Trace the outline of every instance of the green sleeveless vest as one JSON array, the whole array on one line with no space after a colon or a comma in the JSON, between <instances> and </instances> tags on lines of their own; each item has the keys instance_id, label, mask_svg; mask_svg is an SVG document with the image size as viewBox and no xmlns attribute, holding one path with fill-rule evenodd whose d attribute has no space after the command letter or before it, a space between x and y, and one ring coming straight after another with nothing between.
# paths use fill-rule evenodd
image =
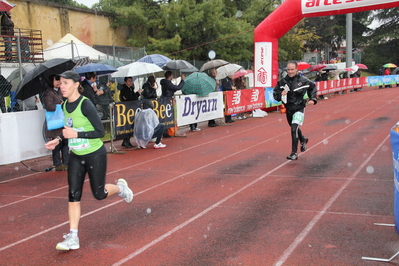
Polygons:
<instances>
[{"instance_id":1,"label":"green sleeveless vest","mask_svg":"<svg viewBox=\"0 0 399 266\"><path fill-rule=\"evenodd\" d=\"M75 131L80 132L84 132L93 131L94 128L86 116L82 115L81 106L84 100L90 100L83 96L76 109L71 113L66 110L66 106L67 100L63 106L65 117L65 126L72 127ZM68 139L68 144L70 151L78 155L85 155L93 152L97 150L102 147L103 143L100 138L93 139L78 138Z\"/></svg>"}]
</instances>

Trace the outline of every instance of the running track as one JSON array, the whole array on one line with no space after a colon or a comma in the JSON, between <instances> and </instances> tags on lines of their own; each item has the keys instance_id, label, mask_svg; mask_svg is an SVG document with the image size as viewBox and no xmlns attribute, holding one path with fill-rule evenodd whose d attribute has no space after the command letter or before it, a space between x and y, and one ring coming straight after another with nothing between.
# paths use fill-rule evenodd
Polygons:
<instances>
[{"instance_id":1,"label":"running track","mask_svg":"<svg viewBox=\"0 0 399 266\"><path fill-rule=\"evenodd\" d=\"M94 200L86 183L82 203L82 216L79 233L81 248L75 251L59 252L54 247L69 230L67 212L67 183L65 172L32 172L20 163L0 166L0 222L0 265L271 265L381 265L383 263L363 260L361 256L389 258L399 250L398 235L393 227L375 225L374 223L393 224L393 171L389 130L399 119L399 88L376 89L367 87L364 91L331 97L306 108L305 123L302 129L309 142L307 152L299 154L299 161L288 161L284 158L290 153L290 137L285 115L274 112L263 118L253 118L209 129L204 122L199 124L201 132L189 132L187 127L179 128L179 134L188 136L165 139L166 149L154 150L151 143L147 150L127 149L125 154L109 153L107 181L113 182L119 178L126 178L135 193L134 201L128 205L118 196L101 201ZM51 158L47 156L25 162L30 168L42 170L51 164ZM399 264L399 258L394 258L392 264ZM121 140L114 145L119 149Z\"/></svg>"}]
</instances>

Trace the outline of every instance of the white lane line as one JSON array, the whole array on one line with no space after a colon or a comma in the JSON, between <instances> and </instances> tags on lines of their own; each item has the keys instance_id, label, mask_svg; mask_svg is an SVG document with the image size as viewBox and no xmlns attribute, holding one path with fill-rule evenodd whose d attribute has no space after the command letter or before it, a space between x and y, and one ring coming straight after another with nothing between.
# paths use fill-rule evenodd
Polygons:
<instances>
[{"instance_id":1,"label":"white lane line","mask_svg":"<svg viewBox=\"0 0 399 266\"><path fill-rule=\"evenodd\" d=\"M355 178L358 174L375 155L377 151L381 148L388 139L389 135L374 149L374 150L368 157L352 174L329 200L323 207L321 211L317 214L297 237L291 244L284 252L274 265L279 266L283 265L285 262L291 255L298 246L320 220L331 206L338 198L342 193Z\"/></svg>"}]
</instances>

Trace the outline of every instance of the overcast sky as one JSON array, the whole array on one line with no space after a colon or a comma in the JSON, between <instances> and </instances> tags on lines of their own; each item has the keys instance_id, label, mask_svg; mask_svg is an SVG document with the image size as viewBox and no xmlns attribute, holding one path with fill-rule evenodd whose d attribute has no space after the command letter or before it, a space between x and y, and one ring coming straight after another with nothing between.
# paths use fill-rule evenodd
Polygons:
<instances>
[{"instance_id":1,"label":"overcast sky","mask_svg":"<svg viewBox=\"0 0 399 266\"><path fill-rule=\"evenodd\" d=\"M81 4L83 4L90 8L93 5L99 2L99 0L74 0L77 2Z\"/></svg>"}]
</instances>

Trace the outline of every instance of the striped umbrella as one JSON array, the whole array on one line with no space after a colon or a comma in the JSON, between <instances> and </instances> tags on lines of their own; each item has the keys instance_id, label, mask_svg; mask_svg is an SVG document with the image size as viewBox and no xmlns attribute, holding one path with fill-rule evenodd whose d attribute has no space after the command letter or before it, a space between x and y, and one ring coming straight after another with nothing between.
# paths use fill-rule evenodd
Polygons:
<instances>
[{"instance_id":1,"label":"striped umbrella","mask_svg":"<svg viewBox=\"0 0 399 266\"><path fill-rule=\"evenodd\" d=\"M163 55L159 54L150 54L152 55L147 55L143 57L136 61L138 62L151 63L161 67L171 60L171 59Z\"/></svg>"},{"instance_id":2,"label":"striped umbrella","mask_svg":"<svg viewBox=\"0 0 399 266\"><path fill-rule=\"evenodd\" d=\"M386 63L388 64L384 64L383 67L386 68L396 68L397 66L395 64L391 63Z\"/></svg>"},{"instance_id":3,"label":"striped umbrella","mask_svg":"<svg viewBox=\"0 0 399 266\"><path fill-rule=\"evenodd\" d=\"M16 6L16 4L12 4L5 0L0 0L0 11L6 12L9 11Z\"/></svg>"},{"instance_id":4,"label":"striped umbrella","mask_svg":"<svg viewBox=\"0 0 399 266\"><path fill-rule=\"evenodd\" d=\"M182 91L185 94L195 94L202 97L207 95L210 93L215 91L216 87L216 82L213 78L209 77L206 73L202 72L195 72L186 77L184 81L185 81Z\"/></svg>"}]
</instances>

